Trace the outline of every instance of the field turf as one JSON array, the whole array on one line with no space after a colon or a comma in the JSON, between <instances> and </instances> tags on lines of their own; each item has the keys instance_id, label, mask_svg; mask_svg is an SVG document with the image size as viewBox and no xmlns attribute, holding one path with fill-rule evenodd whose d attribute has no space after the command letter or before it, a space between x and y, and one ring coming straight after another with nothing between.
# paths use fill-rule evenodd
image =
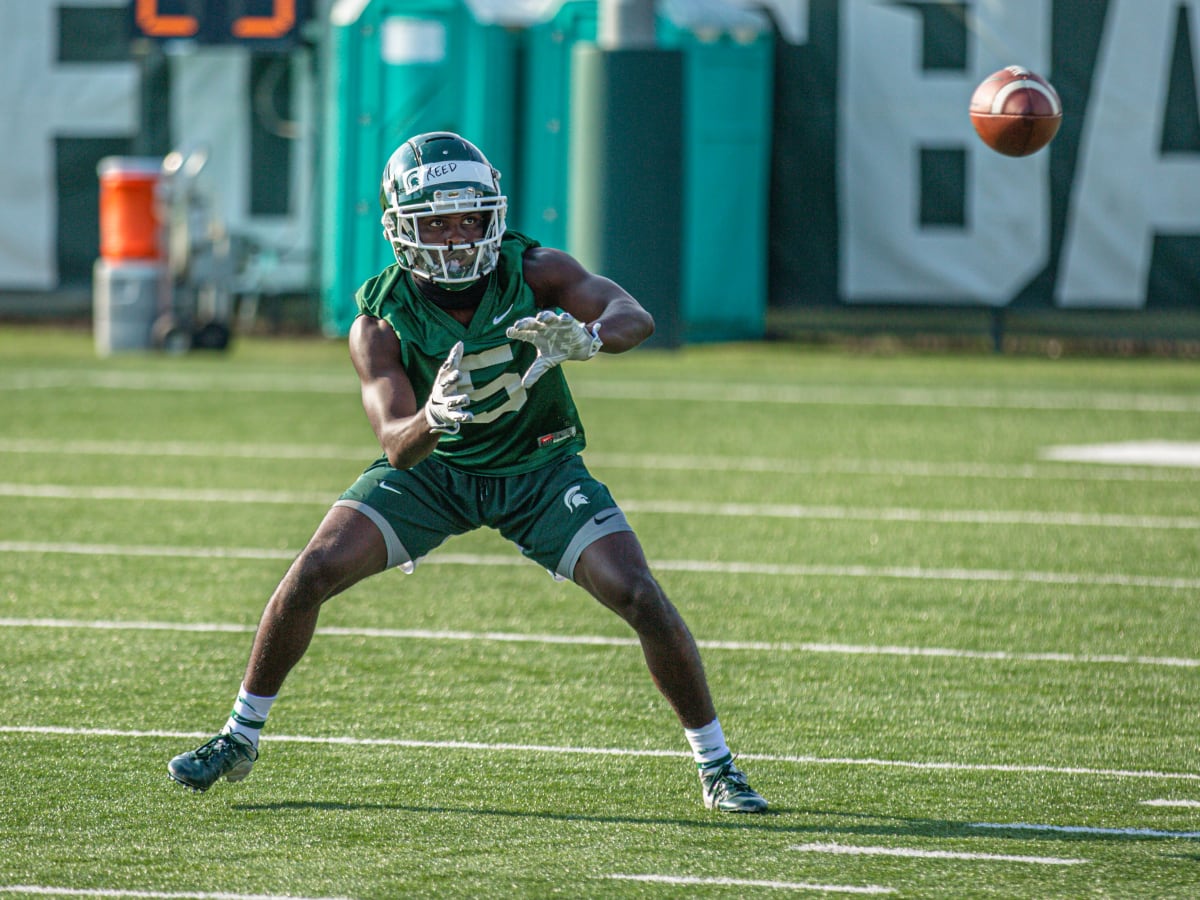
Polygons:
<instances>
[{"instance_id":1,"label":"field turf","mask_svg":"<svg viewBox=\"0 0 1200 900\"><path fill-rule=\"evenodd\" d=\"M238 340L228 355L96 357L86 333L4 327L0 342L0 897L261 898L850 896L1044 898L1200 897L1200 468L1183 456L1168 464L1069 462L1054 447L1158 441L1160 450L1200 445L1200 367L1190 361L854 353L784 344L701 346L568 364L589 434L588 464L624 506L660 579L699 639L722 721L742 766L773 807L767 816L731 817L705 811L679 726L650 682L629 629L574 586L557 583L491 531L451 540L409 576L388 571L329 603L315 641L275 706L251 778L194 795L167 780L166 761L210 736L226 719L264 601L329 504L377 453L343 344L324 340Z\"/></svg>"}]
</instances>

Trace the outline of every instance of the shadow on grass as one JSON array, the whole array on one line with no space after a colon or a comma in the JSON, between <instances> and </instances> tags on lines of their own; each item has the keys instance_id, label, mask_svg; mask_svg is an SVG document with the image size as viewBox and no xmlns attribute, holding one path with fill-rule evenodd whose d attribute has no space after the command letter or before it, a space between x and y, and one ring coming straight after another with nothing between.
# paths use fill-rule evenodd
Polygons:
<instances>
[{"instance_id":1,"label":"shadow on grass","mask_svg":"<svg viewBox=\"0 0 1200 900\"><path fill-rule=\"evenodd\" d=\"M763 814L745 815L722 813L711 813L715 818L711 821L655 817L573 814L532 811L443 806L416 806L400 804L299 801L283 801L274 803L252 804L233 804L230 808L250 812L279 812L303 810L318 811L384 811L431 815L462 815L531 820L633 825L668 825L703 828L754 828L771 831L793 831L793 827L777 827L769 824L787 811L772 809Z\"/></svg>"},{"instance_id":2,"label":"shadow on grass","mask_svg":"<svg viewBox=\"0 0 1200 900\"><path fill-rule=\"evenodd\" d=\"M627 815L599 815L445 806L420 806L400 804L305 801L282 801L272 803L231 805L233 809L249 812L280 812L301 811L334 812L384 811L422 815L460 815L533 820L645 826L675 826L683 828L718 830L732 829L812 836L847 835L887 837L962 838L991 838L1072 843L1158 841L1174 839L1197 840L1197 832L1180 832L1141 830L1054 831L1050 825L1044 831L1016 825L1006 828L1002 824L983 826L962 821L884 816L831 810L773 808L764 814L748 815L713 813L711 820ZM794 821L799 816L822 818L820 823ZM1188 858L1200 859L1200 854L1183 854Z\"/></svg>"}]
</instances>

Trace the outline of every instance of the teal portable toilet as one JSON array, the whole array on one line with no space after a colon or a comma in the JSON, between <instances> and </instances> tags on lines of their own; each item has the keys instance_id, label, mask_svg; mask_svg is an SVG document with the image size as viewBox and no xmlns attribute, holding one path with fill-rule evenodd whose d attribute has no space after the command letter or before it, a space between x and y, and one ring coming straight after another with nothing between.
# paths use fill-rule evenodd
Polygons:
<instances>
[{"instance_id":1,"label":"teal portable toilet","mask_svg":"<svg viewBox=\"0 0 1200 900\"><path fill-rule=\"evenodd\" d=\"M548 21L531 25L525 34L523 48L525 78L520 133L518 198L510 203L510 227L528 234L547 246L568 250L569 148L571 117L571 59L573 47L580 42L593 43L596 39L598 24L598 6L596 0L565 0Z\"/></svg>"},{"instance_id":2,"label":"teal portable toilet","mask_svg":"<svg viewBox=\"0 0 1200 900\"><path fill-rule=\"evenodd\" d=\"M766 332L769 200L774 51L774 30L767 15L719 0L667 0L662 3L658 37L662 46L681 49L684 59L684 227L681 314L686 342L760 340Z\"/></svg>"},{"instance_id":3,"label":"teal portable toilet","mask_svg":"<svg viewBox=\"0 0 1200 900\"><path fill-rule=\"evenodd\" d=\"M659 4L657 37L661 48L679 50L683 58L682 164L683 170L681 280L679 317L685 341L750 340L764 336L767 301L767 240L773 91L774 31L768 16L725 0L665 0ZM565 0L547 21L529 27L523 39L523 100L516 190L511 192L510 225L550 245L578 254L568 237L571 121L578 111L571 108L571 58L575 45L595 42L598 30L597 0ZM637 147L630 146L630 188L636 189Z\"/></svg>"},{"instance_id":4,"label":"teal portable toilet","mask_svg":"<svg viewBox=\"0 0 1200 900\"><path fill-rule=\"evenodd\" d=\"M321 301L323 331L332 336L345 336L357 312L352 296L362 282L395 260L382 232L378 182L388 157L403 140L417 133L439 130L455 131L479 146L501 173L512 170L517 93L515 86L517 32L490 18L488 5L457 0L337 0L331 8L324 107L325 145L322 170Z\"/></svg>"}]
</instances>

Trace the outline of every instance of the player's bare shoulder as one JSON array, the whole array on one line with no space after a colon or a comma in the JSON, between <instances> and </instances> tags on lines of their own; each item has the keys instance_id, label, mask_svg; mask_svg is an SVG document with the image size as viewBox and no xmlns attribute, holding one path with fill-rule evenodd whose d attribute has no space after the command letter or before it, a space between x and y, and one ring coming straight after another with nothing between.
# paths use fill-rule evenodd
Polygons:
<instances>
[{"instance_id":1,"label":"player's bare shoulder","mask_svg":"<svg viewBox=\"0 0 1200 900\"><path fill-rule=\"evenodd\" d=\"M383 369L397 367L399 363L399 340L390 323L385 319L364 314L357 317L352 323L348 338L348 343L351 359L360 375L366 377Z\"/></svg>"},{"instance_id":2,"label":"player's bare shoulder","mask_svg":"<svg viewBox=\"0 0 1200 900\"><path fill-rule=\"evenodd\" d=\"M525 250L522 259L523 276L526 282L533 290L542 306L554 305L562 297L593 276L576 258L561 250L539 246Z\"/></svg>"},{"instance_id":3,"label":"player's bare shoulder","mask_svg":"<svg viewBox=\"0 0 1200 900\"><path fill-rule=\"evenodd\" d=\"M390 323L384 318L372 316L368 314L361 314L353 320L349 334L349 341L352 348L358 347L367 348L381 343L387 345L398 343L398 339Z\"/></svg>"}]
</instances>

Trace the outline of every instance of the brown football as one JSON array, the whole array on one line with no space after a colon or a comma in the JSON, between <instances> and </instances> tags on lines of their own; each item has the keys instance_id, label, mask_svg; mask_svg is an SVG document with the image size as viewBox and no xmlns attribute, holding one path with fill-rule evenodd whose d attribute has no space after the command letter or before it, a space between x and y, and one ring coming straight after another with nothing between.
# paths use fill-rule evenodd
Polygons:
<instances>
[{"instance_id":1,"label":"brown football","mask_svg":"<svg viewBox=\"0 0 1200 900\"><path fill-rule=\"evenodd\" d=\"M1019 66L1010 66L989 76L976 88L970 102L970 117L976 131L985 144L1002 154L1017 157L1030 155L1045 147L1056 135L1062 120L1062 106L1057 93L1050 83L1038 74Z\"/></svg>"}]
</instances>

